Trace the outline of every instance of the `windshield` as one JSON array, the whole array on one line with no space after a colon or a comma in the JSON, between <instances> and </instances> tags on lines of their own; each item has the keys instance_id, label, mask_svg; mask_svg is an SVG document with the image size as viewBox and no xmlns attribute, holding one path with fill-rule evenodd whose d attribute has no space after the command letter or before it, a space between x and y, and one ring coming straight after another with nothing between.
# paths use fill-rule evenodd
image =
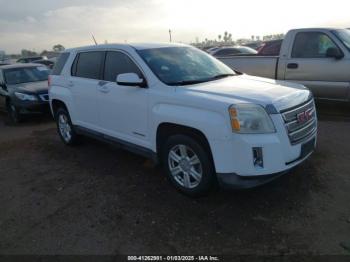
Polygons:
<instances>
[{"instance_id":1,"label":"windshield","mask_svg":"<svg viewBox=\"0 0 350 262\"><path fill-rule=\"evenodd\" d=\"M6 83L11 85L24 83L31 82L43 81L48 80L49 70L45 67L25 67L23 68L17 68L5 69L4 71L4 75Z\"/></svg>"},{"instance_id":2,"label":"windshield","mask_svg":"<svg viewBox=\"0 0 350 262\"><path fill-rule=\"evenodd\" d=\"M192 84L209 81L228 76L235 75L234 71L219 61L204 52L192 47L168 47L164 48L159 48L140 50L138 52L142 58L148 65L155 75L163 82L168 85L181 85Z\"/></svg>"},{"instance_id":3,"label":"windshield","mask_svg":"<svg viewBox=\"0 0 350 262\"><path fill-rule=\"evenodd\" d=\"M342 30L337 30L333 31L336 36L340 39L347 48L349 51L350 49L350 30L346 29L340 29Z\"/></svg>"}]
</instances>

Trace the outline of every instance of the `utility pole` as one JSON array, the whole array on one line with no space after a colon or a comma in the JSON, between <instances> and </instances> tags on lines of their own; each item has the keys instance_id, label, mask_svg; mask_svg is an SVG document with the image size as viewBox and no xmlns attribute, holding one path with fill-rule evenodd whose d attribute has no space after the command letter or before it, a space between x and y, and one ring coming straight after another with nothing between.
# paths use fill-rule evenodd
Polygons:
<instances>
[{"instance_id":1,"label":"utility pole","mask_svg":"<svg viewBox=\"0 0 350 262\"><path fill-rule=\"evenodd\" d=\"M169 39L171 43L172 41L172 35L171 34L172 32L169 28Z\"/></svg>"}]
</instances>

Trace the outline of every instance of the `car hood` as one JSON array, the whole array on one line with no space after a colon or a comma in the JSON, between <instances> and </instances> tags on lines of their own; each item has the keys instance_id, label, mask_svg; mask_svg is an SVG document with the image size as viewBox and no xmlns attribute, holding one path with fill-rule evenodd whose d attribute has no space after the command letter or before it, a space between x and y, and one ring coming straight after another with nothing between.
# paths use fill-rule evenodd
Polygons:
<instances>
[{"instance_id":1,"label":"car hood","mask_svg":"<svg viewBox=\"0 0 350 262\"><path fill-rule=\"evenodd\" d=\"M217 96L233 100L233 103L252 103L259 104L265 107L272 105L279 111L298 105L310 99L311 93L307 88L299 84L257 77L246 75L238 75L217 80L184 87L188 91L202 94L200 95Z\"/></svg>"},{"instance_id":2,"label":"car hood","mask_svg":"<svg viewBox=\"0 0 350 262\"><path fill-rule=\"evenodd\" d=\"M13 89L17 91L20 91L32 93L47 93L48 91L48 81L40 81L36 82L24 83L13 85L9 85L8 87Z\"/></svg>"}]
</instances>

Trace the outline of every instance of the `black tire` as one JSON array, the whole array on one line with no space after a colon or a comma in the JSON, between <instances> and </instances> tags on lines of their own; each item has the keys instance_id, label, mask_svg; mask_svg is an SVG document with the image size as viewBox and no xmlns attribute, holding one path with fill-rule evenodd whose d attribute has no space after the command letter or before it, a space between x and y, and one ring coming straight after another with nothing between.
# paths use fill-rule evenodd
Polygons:
<instances>
[{"instance_id":1,"label":"black tire","mask_svg":"<svg viewBox=\"0 0 350 262\"><path fill-rule=\"evenodd\" d=\"M65 144L70 146L75 145L77 144L79 140L79 136L78 135L75 131L68 112L65 107L60 107L55 113L55 118L57 129L57 131L61 139ZM62 130L63 126L60 123L61 117L65 118L67 122L66 121L67 126L66 127L70 129L69 133L71 134L69 135L65 134L65 131L67 131L67 129Z\"/></svg>"},{"instance_id":2,"label":"black tire","mask_svg":"<svg viewBox=\"0 0 350 262\"><path fill-rule=\"evenodd\" d=\"M20 112L19 108L14 105L10 99L8 99L6 104L8 116L10 119L12 123L17 124L23 121L22 116L20 113Z\"/></svg>"},{"instance_id":3,"label":"black tire","mask_svg":"<svg viewBox=\"0 0 350 262\"><path fill-rule=\"evenodd\" d=\"M174 135L169 137L162 148L161 155L163 165L169 179L176 188L181 192L187 195L192 197L196 197L206 195L213 189L217 187L217 181L215 173L215 169L211 158L210 153L198 140L186 135ZM186 146L186 150L189 157L190 158L192 152L198 157L201 167L201 178L199 183L190 175L190 185L193 181L194 184L198 183L197 185L192 185L192 189L181 184L182 182L184 185L184 181L181 181L181 175L186 175L181 171L178 176L172 174L171 170L173 167L172 163L175 163L170 158L169 154L178 148L183 145ZM185 168L193 170L194 166L186 166L185 162ZM191 173L191 171L188 171L187 174ZM178 166L180 167L180 163Z\"/></svg>"}]
</instances>

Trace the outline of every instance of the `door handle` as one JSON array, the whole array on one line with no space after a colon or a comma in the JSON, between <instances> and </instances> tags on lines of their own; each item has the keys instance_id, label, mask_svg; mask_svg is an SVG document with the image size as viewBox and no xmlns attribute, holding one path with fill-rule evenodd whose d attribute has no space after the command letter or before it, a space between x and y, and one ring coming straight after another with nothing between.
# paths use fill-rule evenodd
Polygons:
<instances>
[{"instance_id":1,"label":"door handle","mask_svg":"<svg viewBox=\"0 0 350 262\"><path fill-rule=\"evenodd\" d=\"M110 90L111 89L107 86L105 86L109 83L106 81L101 80L101 81L98 82L98 90L103 93L108 93Z\"/></svg>"},{"instance_id":2,"label":"door handle","mask_svg":"<svg viewBox=\"0 0 350 262\"><path fill-rule=\"evenodd\" d=\"M108 93L110 90L110 88L104 85L103 86L99 86L98 89L100 92L104 93Z\"/></svg>"},{"instance_id":3,"label":"door handle","mask_svg":"<svg viewBox=\"0 0 350 262\"><path fill-rule=\"evenodd\" d=\"M105 81L102 80L98 82L99 87L100 86L103 86L107 84L109 82Z\"/></svg>"},{"instance_id":4,"label":"door handle","mask_svg":"<svg viewBox=\"0 0 350 262\"><path fill-rule=\"evenodd\" d=\"M296 63L288 63L287 66L288 69L297 69L298 68L298 64Z\"/></svg>"}]
</instances>

